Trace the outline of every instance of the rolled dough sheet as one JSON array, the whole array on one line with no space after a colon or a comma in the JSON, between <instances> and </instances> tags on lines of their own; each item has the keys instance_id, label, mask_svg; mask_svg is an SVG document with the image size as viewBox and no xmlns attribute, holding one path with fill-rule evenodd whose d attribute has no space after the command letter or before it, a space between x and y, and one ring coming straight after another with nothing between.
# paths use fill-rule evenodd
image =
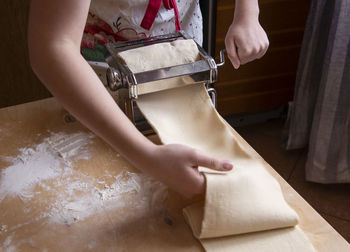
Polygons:
<instances>
[{"instance_id":1,"label":"rolled dough sheet","mask_svg":"<svg viewBox=\"0 0 350 252\"><path fill-rule=\"evenodd\" d=\"M188 63L196 61L200 59L196 43L192 40L184 40L180 39L169 43L160 43L152 45L139 48L132 49L119 53L120 58L130 69L134 73L142 72L147 71ZM149 63L152 61L152 64Z\"/></svg>"},{"instance_id":2,"label":"rolled dough sheet","mask_svg":"<svg viewBox=\"0 0 350 252\"><path fill-rule=\"evenodd\" d=\"M202 167L198 168L205 174L207 185L205 202L194 204L184 209L184 214L195 235L207 251L314 251L312 246L302 231L294 226L298 223L298 216L285 201L279 184L264 168L263 161L250 154L237 140L230 127L217 112L213 106L203 84L199 84L143 95L138 98L137 103L140 109L157 133L164 144L176 143L188 145L198 149L207 154L232 161L235 167L233 171L226 173L220 173ZM147 69L161 68L164 63L161 58L168 53L159 49L179 46L187 48L187 44L190 51L195 50L194 55L198 55L197 47L193 48L193 42L186 41L162 47L152 47L133 49L133 56L126 51L120 54L132 71L137 72L145 68L142 63L129 59L146 53L152 55L148 60ZM178 54L172 63L172 58L169 59L168 65L178 64L179 59L184 58L179 62L187 62L189 56L182 54L187 50L177 50ZM191 60L195 61L197 57L193 56Z\"/></svg>"}]
</instances>

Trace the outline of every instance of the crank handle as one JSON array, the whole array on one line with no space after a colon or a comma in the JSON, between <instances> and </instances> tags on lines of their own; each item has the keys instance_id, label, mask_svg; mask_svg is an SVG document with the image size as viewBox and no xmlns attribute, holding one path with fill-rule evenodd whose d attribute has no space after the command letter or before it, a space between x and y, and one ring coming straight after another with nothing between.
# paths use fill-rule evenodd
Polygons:
<instances>
[{"instance_id":1,"label":"crank handle","mask_svg":"<svg viewBox=\"0 0 350 252\"><path fill-rule=\"evenodd\" d=\"M226 49L222 49L221 51L220 49L220 62L216 64L218 68L219 67L220 67L224 65L225 63L225 56L224 54L226 53Z\"/></svg>"}]
</instances>

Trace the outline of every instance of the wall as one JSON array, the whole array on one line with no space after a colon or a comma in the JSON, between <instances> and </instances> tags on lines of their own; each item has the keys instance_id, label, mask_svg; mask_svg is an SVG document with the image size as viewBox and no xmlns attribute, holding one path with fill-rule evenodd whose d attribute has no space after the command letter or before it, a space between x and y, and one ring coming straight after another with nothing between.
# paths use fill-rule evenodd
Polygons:
<instances>
[{"instance_id":1,"label":"wall","mask_svg":"<svg viewBox=\"0 0 350 252\"><path fill-rule=\"evenodd\" d=\"M0 50L1 54L0 61L0 74L1 78L0 91L0 107L5 107L48 97L50 96L50 94L33 73L30 67L28 58L27 41L27 34L28 14L30 1L24 0L2 0L0 11L0 25L1 37Z\"/></svg>"}]
</instances>

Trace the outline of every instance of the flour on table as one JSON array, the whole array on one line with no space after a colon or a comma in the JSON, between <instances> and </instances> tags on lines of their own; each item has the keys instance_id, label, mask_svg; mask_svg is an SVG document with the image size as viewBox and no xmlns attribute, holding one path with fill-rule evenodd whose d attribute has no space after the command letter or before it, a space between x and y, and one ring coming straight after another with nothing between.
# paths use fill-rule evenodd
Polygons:
<instances>
[{"instance_id":1,"label":"flour on table","mask_svg":"<svg viewBox=\"0 0 350 252\"><path fill-rule=\"evenodd\" d=\"M129 207L131 207L135 210L140 209L147 212L153 211L161 207L167 196L167 187L160 182L154 180L147 175L125 171L113 177L113 182L109 185L105 181L97 180L91 177L79 178L79 174L71 176L86 182L82 183L78 181L73 182L68 180L62 188L66 188L57 197L56 201L50 206L46 213L49 223L70 225L76 222L84 220L94 214L99 213L103 210L119 209Z\"/></svg>"},{"instance_id":2,"label":"flour on table","mask_svg":"<svg viewBox=\"0 0 350 252\"><path fill-rule=\"evenodd\" d=\"M15 252L17 250L15 246L13 245L12 244L13 235L9 235L9 237L8 235L3 243L1 249L2 247L3 251L10 252Z\"/></svg>"},{"instance_id":3,"label":"flour on table","mask_svg":"<svg viewBox=\"0 0 350 252\"><path fill-rule=\"evenodd\" d=\"M51 137L47 139L50 145L64 160L68 160L73 157L76 159L89 159L89 154L85 148L84 150L84 146L88 145L91 141L94 135L90 133L81 132L73 134L66 134L61 132L59 133L54 133Z\"/></svg>"},{"instance_id":4,"label":"flour on table","mask_svg":"<svg viewBox=\"0 0 350 252\"><path fill-rule=\"evenodd\" d=\"M165 209L164 203L167 197L167 187L161 183L144 174L126 171L129 167L122 167L126 170L118 174L111 174L106 170L98 177L90 176L74 168L74 161L82 159L89 159L91 155L91 145L94 135L90 133L81 132L72 134L51 132L49 137L43 139L40 143L20 149L18 155L14 157L0 157L11 164L7 167L2 169L0 176L0 201L7 199L11 200L17 197L21 199L23 203L21 210L27 215L32 217L23 222L11 225L4 220L0 225L0 234L7 238L0 245L0 251L16 251L24 244L36 243L35 237L30 240L26 239L20 240L16 239L16 230L31 229L32 224L40 222L54 231L57 225L70 226L91 218L98 218L107 212L114 213L118 212L126 214L138 215L149 214L153 216L157 215ZM35 216L31 216L34 210L32 202L43 207ZM93 249L97 243L92 242L86 246ZM132 212L124 210L132 208ZM43 193L48 194L42 198Z\"/></svg>"},{"instance_id":5,"label":"flour on table","mask_svg":"<svg viewBox=\"0 0 350 252\"><path fill-rule=\"evenodd\" d=\"M71 166L73 161L81 159L89 159L89 152L87 148L85 148L90 142L94 135L90 133L82 132L71 134L61 132L59 133L52 133L40 143L33 146L19 149L19 154L15 157L5 157L4 159L12 164L1 171L0 188L0 202L7 196L10 197L18 196L23 200L27 200L35 196L34 188L37 185L50 190L50 188L45 185L45 180L53 179L67 174L72 172Z\"/></svg>"},{"instance_id":6,"label":"flour on table","mask_svg":"<svg viewBox=\"0 0 350 252\"><path fill-rule=\"evenodd\" d=\"M91 241L87 246L87 248L91 250L91 249L95 249L97 246L97 242L95 241Z\"/></svg>"},{"instance_id":7,"label":"flour on table","mask_svg":"<svg viewBox=\"0 0 350 252\"><path fill-rule=\"evenodd\" d=\"M0 228L0 235L3 233L7 232L7 230L8 226L6 225L1 225Z\"/></svg>"}]
</instances>

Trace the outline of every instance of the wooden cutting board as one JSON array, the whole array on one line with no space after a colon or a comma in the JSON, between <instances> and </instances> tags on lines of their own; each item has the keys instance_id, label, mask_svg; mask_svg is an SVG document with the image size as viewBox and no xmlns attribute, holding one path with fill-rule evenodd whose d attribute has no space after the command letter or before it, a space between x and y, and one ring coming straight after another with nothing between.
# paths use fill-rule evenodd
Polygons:
<instances>
[{"instance_id":1,"label":"wooden cutting board","mask_svg":"<svg viewBox=\"0 0 350 252\"><path fill-rule=\"evenodd\" d=\"M183 200L179 195L166 189L164 185L139 172L101 140L76 121L67 120L66 113L53 97L44 100L1 109L0 116L0 250L17 251L137 251L141 250L162 251L199 251L203 250L200 244L192 235L182 216L182 208L192 202ZM350 250L349 244L269 166L269 171L281 184L286 200L299 213L301 220L300 225L318 251L343 251ZM159 142L156 136L151 136L152 141Z\"/></svg>"}]
</instances>

